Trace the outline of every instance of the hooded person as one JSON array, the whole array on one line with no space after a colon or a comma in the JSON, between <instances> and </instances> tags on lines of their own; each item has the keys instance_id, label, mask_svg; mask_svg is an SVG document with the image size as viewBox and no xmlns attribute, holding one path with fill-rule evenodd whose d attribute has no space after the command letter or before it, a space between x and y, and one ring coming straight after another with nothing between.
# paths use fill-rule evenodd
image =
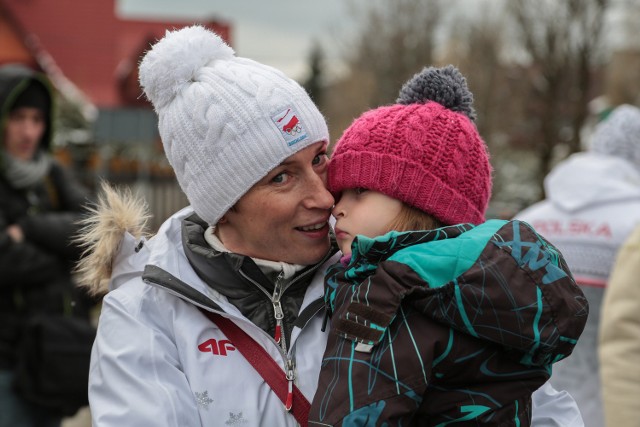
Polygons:
<instances>
[{"instance_id":1,"label":"hooded person","mask_svg":"<svg viewBox=\"0 0 640 427\"><path fill-rule=\"evenodd\" d=\"M0 425L24 426L59 425L62 415L68 415L41 402L33 404L23 391L17 392L15 385L17 368L28 362L17 356L16 349L24 337L23 331L28 318L37 313L73 313L86 319L88 307L86 299L76 292L71 275L72 266L78 259L81 250L70 242L78 228L76 223L81 217L88 194L50 154L52 131L53 97L48 80L42 75L18 64L0 67L0 275L2 282L0 289L0 404ZM62 391L63 383L51 384L54 391Z\"/></svg>"},{"instance_id":2,"label":"hooded person","mask_svg":"<svg viewBox=\"0 0 640 427\"><path fill-rule=\"evenodd\" d=\"M551 382L556 388L569 391L575 399L583 415L586 426L600 427L604 425L598 358L598 334L601 306L615 259L621 245L640 223L640 109L630 105L621 105L613 110L608 116L595 127L588 151L574 154L556 166L544 180L546 199L531 206L517 214L516 218L528 222L561 251L589 303L590 313L585 330L571 358L555 365Z\"/></svg>"},{"instance_id":3,"label":"hooded person","mask_svg":"<svg viewBox=\"0 0 640 427\"><path fill-rule=\"evenodd\" d=\"M2 107L2 145L0 155L2 175L14 188L21 189L29 187L43 180L45 175L49 173L52 161L50 154L52 119L51 109L53 101L48 82L44 77L26 68L16 65L3 66L1 71L2 85L0 89L3 102Z\"/></svg>"},{"instance_id":4,"label":"hooded person","mask_svg":"<svg viewBox=\"0 0 640 427\"><path fill-rule=\"evenodd\" d=\"M160 135L167 157L191 205L169 217L153 237L144 232L145 206L138 198L105 185L102 197L81 235L88 255L79 266L83 284L104 297L92 358L89 391L92 421L94 427L239 425L292 427L307 424L308 401L314 396L327 335L323 330L323 278L326 268L340 258L328 223L334 199L326 188L328 131L324 118L302 87L275 68L238 56L218 35L198 25L167 32L144 56L140 65L140 83L158 115ZM238 334L253 342L257 360L240 349L247 341L237 339ZM554 395L545 392L540 399L550 399L555 409L543 411L554 418L560 408ZM276 385L261 376L268 366Z\"/></svg>"}]
</instances>

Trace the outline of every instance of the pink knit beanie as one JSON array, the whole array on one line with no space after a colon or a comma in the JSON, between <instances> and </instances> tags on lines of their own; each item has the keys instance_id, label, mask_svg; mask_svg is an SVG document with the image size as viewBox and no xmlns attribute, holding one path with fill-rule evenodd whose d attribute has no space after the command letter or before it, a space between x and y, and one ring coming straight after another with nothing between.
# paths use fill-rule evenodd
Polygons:
<instances>
[{"instance_id":1,"label":"pink knit beanie","mask_svg":"<svg viewBox=\"0 0 640 427\"><path fill-rule=\"evenodd\" d=\"M362 187L383 193L430 214L444 225L467 223L479 224L485 221L485 213L491 194L491 168L486 147L473 122L475 115L472 105L473 98L464 78L454 66L441 68L426 67L404 85L395 105L385 106L366 112L353 122L336 144L329 164L328 183L330 191L336 194L346 189Z\"/></svg>"}]
</instances>

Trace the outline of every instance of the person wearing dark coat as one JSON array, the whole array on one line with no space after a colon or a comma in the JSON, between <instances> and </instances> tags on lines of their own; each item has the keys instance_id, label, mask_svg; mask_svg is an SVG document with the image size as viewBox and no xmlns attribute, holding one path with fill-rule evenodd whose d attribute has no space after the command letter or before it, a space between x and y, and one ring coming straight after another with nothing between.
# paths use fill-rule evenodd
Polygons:
<instances>
[{"instance_id":1,"label":"person wearing dark coat","mask_svg":"<svg viewBox=\"0 0 640 427\"><path fill-rule=\"evenodd\" d=\"M18 362L16 353L26 319L35 313L72 313L88 318L88 305L83 296L79 294L72 280L72 269L80 254L80 249L71 244L89 194L51 155L53 104L52 90L48 81L43 75L18 65L6 65L0 68L0 427L60 426L62 416L26 401L14 388L15 370Z\"/></svg>"}]
</instances>

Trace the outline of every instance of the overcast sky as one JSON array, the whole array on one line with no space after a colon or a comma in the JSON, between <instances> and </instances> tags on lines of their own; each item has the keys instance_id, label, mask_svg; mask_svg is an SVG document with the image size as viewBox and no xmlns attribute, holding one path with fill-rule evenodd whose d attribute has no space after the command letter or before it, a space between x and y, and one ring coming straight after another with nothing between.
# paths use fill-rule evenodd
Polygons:
<instances>
[{"instance_id":1,"label":"overcast sky","mask_svg":"<svg viewBox=\"0 0 640 427\"><path fill-rule=\"evenodd\" d=\"M232 44L238 55L248 57L280 69L294 79L303 80L307 74L310 50L315 40L322 45L325 56L325 64L330 72L340 72L340 59L347 48L345 43L362 22L354 18L352 9L362 10L363 6L376 0L117 0L117 12L124 18L176 20L188 23L216 18L229 22L232 27ZM637 35L637 24L640 19L640 2L636 0L615 0L616 10L613 29L631 27ZM640 37L628 37L628 31L607 31L613 45L640 47ZM497 0L467 0L458 3L457 11L475 14L481 9L486 9L486 4L496 5Z\"/></svg>"},{"instance_id":2,"label":"overcast sky","mask_svg":"<svg viewBox=\"0 0 640 427\"><path fill-rule=\"evenodd\" d=\"M349 4L361 4L370 0L198 0L118 0L118 12L123 18L168 19L189 22L217 18L232 24L232 44L239 56L244 56L273 66L280 69L294 79L303 79L306 74L310 49L315 40L321 43L329 66L340 57L341 40L348 36L355 25L349 13Z\"/></svg>"}]
</instances>

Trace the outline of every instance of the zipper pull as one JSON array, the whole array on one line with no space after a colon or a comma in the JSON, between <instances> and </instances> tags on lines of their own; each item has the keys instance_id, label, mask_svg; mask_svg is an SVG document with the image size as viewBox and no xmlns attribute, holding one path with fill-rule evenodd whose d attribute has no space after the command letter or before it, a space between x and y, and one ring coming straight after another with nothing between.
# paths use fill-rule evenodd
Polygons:
<instances>
[{"instance_id":1,"label":"zipper pull","mask_svg":"<svg viewBox=\"0 0 640 427\"><path fill-rule=\"evenodd\" d=\"M276 325L274 339L279 345L281 340L282 334L282 320L284 317L284 315L280 301L274 301L273 303L276 322Z\"/></svg>"},{"instance_id":2,"label":"zipper pull","mask_svg":"<svg viewBox=\"0 0 640 427\"><path fill-rule=\"evenodd\" d=\"M286 411L291 411L293 404L293 385L295 377L294 366L292 359L287 359L287 369L286 378L288 381L288 389L286 401L285 406Z\"/></svg>"},{"instance_id":3,"label":"zipper pull","mask_svg":"<svg viewBox=\"0 0 640 427\"><path fill-rule=\"evenodd\" d=\"M283 269L278 276L276 280L274 291L272 298L272 302L274 309L274 314L276 321L276 325L275 329L274 338L277 344L281 345L282 335L282 327L284 316L284 314L280 300L282 292L282 280L284 273Z\"/></svg>"},{"instance_id":4,"label":"zipper pull","mask_svg":"<svg viewBox=\"0 0 640 427\"><path fill-rule=\"evenodd\" d=\"M281 337L281 326L278 321L278 323L275 329L274 339L278 345L279 343L280 345Z\"/></svg>"},{"instance_id":5,"label":"zipper pull","mask_svg":"<svg viewBox=\"0 0 640 427\"><path fill-rule=\"evenodd\" d=\"M274 308L275 318L278 320L280 320L284 318L284 315L280 301L274 301L273 304Z\"/></svg>"},{"instance_id":6,"label":"zipper pull","mask_svg":"<svg viewBox=\"0 0 640 427\"><path fill-rule=\"evenodd\" d=\"M288 412L292 409L293 401L293 384L292 380L288 380L288 390L285 408Z\"/></svg>"}]
</instances>

